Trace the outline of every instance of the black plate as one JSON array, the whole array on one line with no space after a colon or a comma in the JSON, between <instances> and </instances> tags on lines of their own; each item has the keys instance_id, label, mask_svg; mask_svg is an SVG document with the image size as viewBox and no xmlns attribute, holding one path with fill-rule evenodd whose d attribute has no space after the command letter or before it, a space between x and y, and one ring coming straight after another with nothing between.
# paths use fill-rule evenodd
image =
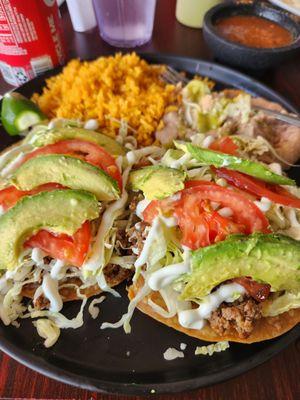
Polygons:
<instances>
[{"instance_id":1,"label":"black plate","mask_svg":"<svg viewBox=\"0 0 300 400\"><path fill-rule=\"evenodd\" d=\"M132 319L132 334L126 335L122 329L101 331L100 326L103 321L117 321L126 310L127 304L125 287L120 288L123 296L120 300L109 295L102 305L99 318L93 321L86 312L84 326L77 330L63 330L57 344L50 349L45 349L30 320L23 320L20 328L0 326L0 348L18 361L35 370L57 380L90 390L110 393L143 395L153 393L166 393L186 391L213 384L238 375L266 361L287 346L300 335L300 325L279 338L251 345L231 344L230 349L225 352L206 357L194 355L195 347L206 343L175 331L160 324L137 311ZM251 78L224 67L212 63L181 57L148 54L143 56L152 62L169 64L180 70L184 70L191 74L200 73L218 82L219 88L231 86L244 89L255 95L259 95L278 102L291 111L297 111L290 103L270 89ZM179 349L180 343L187 343L185 358L167 362L163 359L163 353L169 346ZM17 90L27 95L40 90L44 82L44 78L40 77L26 84ZM75 315L80 304L68 303L64 308L68 316ZM1 131L1 149L15 141ZM45 75L52 75L53 71Z\"/></svg>"}]
</instances>

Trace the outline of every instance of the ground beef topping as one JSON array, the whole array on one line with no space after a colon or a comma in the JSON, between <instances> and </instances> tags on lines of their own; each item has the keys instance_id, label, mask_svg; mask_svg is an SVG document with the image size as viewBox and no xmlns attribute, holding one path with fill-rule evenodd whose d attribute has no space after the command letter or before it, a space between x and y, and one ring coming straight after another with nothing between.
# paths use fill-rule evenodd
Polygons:
<instances>
[{"instance_id":1,"label":"ground beef topping","mask_svg":"<svg viewBox=\"0 0 300 400\"><path fill-rule=\"evenodd\" d=\"M240 338L245 338L249 336L254 329L256 321L262 317L261 312L261 305L252 298L247 297L240 301L238 300L231 304L223 303L221 305L217 310L213 312L209 320L210 326L215 332L221 336L228 334L232 334L235 330Z\"/></svg>"},{"instance_id":2,"label":"ground beef topping","mask_svg":"<svg viewBox=\"0 0 300 400\"><path fill-rule=\"evenodd\" d=\"M143 221L136 223L133 227L129 229L127 233L128 241L129 242L134 253L135 254L139 255L141 252L143 248L145 239L146 239L149 231L150 225L147 223Z\"/></svg>"}]
</instances>

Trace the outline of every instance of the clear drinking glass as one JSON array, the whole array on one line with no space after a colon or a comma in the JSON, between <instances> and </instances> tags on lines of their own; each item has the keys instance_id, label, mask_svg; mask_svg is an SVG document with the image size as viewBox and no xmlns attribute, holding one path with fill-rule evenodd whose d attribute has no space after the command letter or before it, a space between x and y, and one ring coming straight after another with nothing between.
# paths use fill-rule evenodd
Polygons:
<instances>
[{"instance_id":1,"label":"clear drinking glass","mask_svg":"<svg viewBox=\"0 0 300 400\"><path fill-rule=\"evenodd\" d=\"M93 0L94 8L101 37L110 44L117 47L132 47L139 46L147 42L151 39L153 28L156 0Z\"/></svg>"}]
</instances>

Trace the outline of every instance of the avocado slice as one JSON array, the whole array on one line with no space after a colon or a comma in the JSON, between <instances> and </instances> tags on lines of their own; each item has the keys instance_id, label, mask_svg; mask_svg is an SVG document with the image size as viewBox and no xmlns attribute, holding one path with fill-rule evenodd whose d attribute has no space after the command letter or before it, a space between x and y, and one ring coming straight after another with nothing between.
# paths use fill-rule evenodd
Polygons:
<instances>
[{"instance_id":1,"label":"avocado slice","mask_svg":"<svg viewBox=\"0 0 300 400\"><path fill-rule=\"evenodd\" d=\"M84 191L65 189L47 192L42 192L36 195L24 197L13 207L0 217L0 269L15 269L19 264L19 259L23 249L23 245L24 241L40 230L45 229L55 233L64 233L72 236L81 226L85 221L96 219L99 215L99 207L98 202L94 195Z\"/></svg>"},{"instance_id":2,"label":"avocado slice","mask_svg":"<svg viewBox=\"0 0 300 400\"><path fill-rule=\"evenodd\" d=\"M30 190L36 187L50 182L57 183L70 188L84 190L92 193L96 196L98 200L105 201L110 201L119 198L120 192L117 182L101 169L82 160L71 156L51 154L50 155L38 156L28 160L17 169L11 179L12 184L21 190Z\"/></svg>"},{"instance_id":3,"label":"avocado slice","mask_svg":"<svg viewBox=\"0 0 300 400\"><path fill-rule=\"evenodd\" d=\"M111 154L117 156L125 154L125 150L118 142L111 138L105 135L98 132L75 127L54 128L49 130L45 130L43 126L40 130L36 129L29 133L24 140L25 143L29 143L36 147L41 147L47 145L56 143L60 141L67 140L81 140L89 142L94 143L102 147Z\"/></svg>"},{"instance_id":4,"label":"avocado slice","mask_svg":"<svg viewBox=\"0 0 300 400\"><path fill-rule=\"evenodd\" d=\"M193 158L197 160L202 165L212 165L218 168L221 167L225 167L229 169L238 171L257 178L270 183L282 185L296 185L295 181L287 177L279 175L273 172L263 164L261 163L243 159L239 157L234 156L211 150L198 147L187 142L186 147L187 151L191 154Z\"/></svg>"},{"instance_id":5,"label":"avocado slice","mask_svg":"<svg viewBox=\"0 0 300 400\"><path fill-rule=\"evenodd\" d=\"M248 236L240 235L234 235L230 237L225 241L192 252L191 266L192 273L185 276L186 285L182 294L182 299L199 299L209 294L213 288L227 280L238 277L248 276L257 281L271 284L271 291L279 291L286 290L292 292L300 291L300 242L286 236L278 234L264 234L256 233Z\"/></svg>"},{"instance_id":6,"label":"avocado slice","mask_svg":"<svg viewBox=\"0 0 300 400\"><path fill-rule=\"evenodd\" d=\"M131 172L129 179L129 184L134 191L141 190L144 194L146 198L150 200L155 199L162 199L170 196L180 190L184 189L184 182L186 174L180 170L168 167L155 165L142 168Z\"/></svg>"}]
</instances>

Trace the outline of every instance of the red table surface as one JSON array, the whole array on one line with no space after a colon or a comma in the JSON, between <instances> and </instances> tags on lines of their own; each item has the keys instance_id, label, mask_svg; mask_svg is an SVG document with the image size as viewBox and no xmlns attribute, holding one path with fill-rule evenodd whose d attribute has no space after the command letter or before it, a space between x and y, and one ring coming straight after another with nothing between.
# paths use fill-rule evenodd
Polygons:
<instances>
[{"instance_id":1,"label":"red table surface","mask_svg":"<svg viewBox=\"0 0 300 400\"><path fill-rule=\"evenodd\" d=\"M192 392L178 395L150 396L159 399L179 399L190 400L194 399L213 400L227 400L277 399L292 400L300 399L300 341L292 345L268 362L239 377L232 379L227 382ZM116 396L103 395L75 388L47 378L23 366L4 354L0 352L0 399L9 399L116 399ZM175 18L175 0L158 0L157 5L154 31L152 41L137 50L145 52L157 52L173 54L211 60L211 53L204 43L201 30L185 27L177 22ZM65 36L70 58L79 57L83 59L89 59L115 51L112 47L105 43L98 34L97 28L85 33L77 33L73 31L67 9L65 5L61 9L62 13ZM261 74L258 78L289 99L300 109L300 54L295 58ZM3 94L11 87L0 78L0 94ZM141 397L129 397L124 395L117 398L120 400L131 399L141 399Z\"/></svg>"}]
</instances>

